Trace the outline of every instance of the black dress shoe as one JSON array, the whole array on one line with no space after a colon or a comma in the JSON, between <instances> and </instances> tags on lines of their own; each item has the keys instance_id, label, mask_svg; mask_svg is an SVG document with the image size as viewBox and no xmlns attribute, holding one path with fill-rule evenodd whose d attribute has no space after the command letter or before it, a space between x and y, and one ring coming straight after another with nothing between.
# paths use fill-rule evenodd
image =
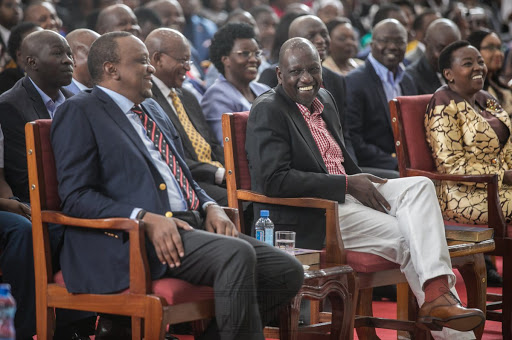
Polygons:
<instances>
[{"instance_id":1,"label":"black dress shoe","mask_svg":"<svg viewBox=\"0 0 512 340\"><path fill-rule=\"evenodd\" d=\"M53 340L90 340L89 335L92 335L94 332L94 327L96 320L96 316L93 317L85 318L64 326L57 327L54 334Z\"/></svg>"},{"instance_id":2,"label":"black dress shoe","mask_svg":"<svg viewBox=\"0 0 512 340\"><path fill-rule=\"evenodd\" d=\"M487 272L487 285L491 287L502 287L503 283L503 279L495 269L489 269Z\"/></svg>"},{"instance_id":3,"label":"black dress shoe","mask_svg":"<svg viewBox=\"0 0 512 340\"><path fill-rule=\"evenodd\" d=\"M106 314L101 314L98 323L95 333L95 340L131 340L131 321L130 317L121 316Z\"/></svg>"}]
</instances>

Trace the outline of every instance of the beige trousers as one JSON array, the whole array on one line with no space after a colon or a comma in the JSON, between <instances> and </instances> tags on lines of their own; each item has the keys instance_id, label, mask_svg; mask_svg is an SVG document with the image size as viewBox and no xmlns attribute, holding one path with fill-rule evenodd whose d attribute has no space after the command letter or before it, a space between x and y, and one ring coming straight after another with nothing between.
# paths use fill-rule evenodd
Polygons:
<instances>
[{"instance_id":1,"label":"beige trousers","mask_svg":"<svg viewBox=\"0 0 512 340\"><path fill-rule=\"evenodd\" d=\"M389 180L384 184L374 184L378 190L389 203L391 208L387 215L363 205L352 196L347 195L345 203L339 205L339 215L340 227L345 247L351 250L375 254L400 265L401 270L404 274L420 306L423 304L425 296L422 287L427 280L443 275L447 275L451 291L457 296L455 289L455 276L452 270L451 263L446 241L443 222L434 186L430 180L424 177L409 177ZM444 327L443 331L431 332L435 339L475 339L473 332L459 332Z\"/></svg>"}]
</instances>

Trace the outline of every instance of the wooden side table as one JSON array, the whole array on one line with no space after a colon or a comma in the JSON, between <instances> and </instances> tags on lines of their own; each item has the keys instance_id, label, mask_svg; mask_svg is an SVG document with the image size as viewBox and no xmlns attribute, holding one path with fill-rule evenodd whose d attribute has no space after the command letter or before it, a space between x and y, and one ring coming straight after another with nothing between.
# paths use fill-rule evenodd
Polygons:
<instances>
[{"instance_id":1,"label":"wooden side table","mask_svg":"<svg viewBox=\"0 0 512 340\"><path fill-rule=\"evenodd\" d=\"M323 264L321 265L313 265L307 271L305 269L303 286L293 300L281 311L280 320L279 338L282 340L297 340L300 332L300 339L306 338L311 339L353 340L355 309L357 299L358 283L356 274L350 266L344 265L333 265ZM298 325L300 313L300 305L303 298L320 301L326 298L330 300L332 308L332 318L333 322L300 327Z\"/></svg>"}]
</instances>

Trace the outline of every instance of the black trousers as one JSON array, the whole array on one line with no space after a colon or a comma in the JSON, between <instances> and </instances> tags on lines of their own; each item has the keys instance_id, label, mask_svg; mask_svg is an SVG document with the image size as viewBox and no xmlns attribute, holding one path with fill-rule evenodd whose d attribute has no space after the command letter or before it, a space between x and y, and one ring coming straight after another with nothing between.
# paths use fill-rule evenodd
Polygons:
<instances>
[{"instance_id":1,"label":"black trousers","mask_svg":"<svg viewBox=\"0 0 512 340\"><path fill-rule=\"evenodd\" d=\"M215 296L216 327L209 327L205 338L219 338L223 340L234 339L264 339L262 330L264 325L277 315L278 308L294 297L303 284L303 269L301 264L293 257L280 250L242 234L237 238L220 235L200 230L184 231L180 229L185 255L182 259L180 267L168 269L166 276L182 279L197 285L208 285L213 287Z\"/></svg>"},{"instance_id":2,"label":"black trousers","mask_svg":"<svg viewBox=\"0 0 512 340\"><path fill-rule=\"evenodd\" d=\"M32 235L32 223L27 219L19 215L12 213L0 211L0 267L2 271L2 276L3 282L10 284L12 294L17 304L17 309L15 318L16 338L22 340L29 339L36 333L35 290L34 269ZM89 317L95 314L88 312L75 311L67 310L57 310L57 327L64 327L73 322ZM54 250L52 258L59 259L56 255L58 251L58 244L61 240L63 227L54 225L49 227L52 250ZM58 262L54 261L54 271L58 266Z\"/></svg>"}]
</instances>

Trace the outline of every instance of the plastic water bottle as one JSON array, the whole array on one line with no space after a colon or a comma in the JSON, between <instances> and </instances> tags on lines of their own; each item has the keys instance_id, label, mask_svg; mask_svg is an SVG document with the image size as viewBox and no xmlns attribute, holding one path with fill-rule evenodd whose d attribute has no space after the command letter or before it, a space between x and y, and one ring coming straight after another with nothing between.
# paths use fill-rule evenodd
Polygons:
<instances>
[{"instance_id":1,"label":"plastic water bottle","mask_svg":"<svg viewBox=\"0 0 512 340\"><path fill-rule=\"evenodd\" d=\"M260 210L260 217L255 225L255 235L257 239L266 243L272 246L274 245L274 226L273 222L269 218L269 210Z\"/></svg>"},{"instance_id":2,"label":"plastic water bottle","mask_svg":"<svg viewBox=\"0 0 512 340\"><path fill-rule=\"evenodd\" d=\"M0 284L0 340L15 340L16 336L15 335L14 320L16 308L16 303L10 292L10 284Z\"/></svg>"}]
</instances>

